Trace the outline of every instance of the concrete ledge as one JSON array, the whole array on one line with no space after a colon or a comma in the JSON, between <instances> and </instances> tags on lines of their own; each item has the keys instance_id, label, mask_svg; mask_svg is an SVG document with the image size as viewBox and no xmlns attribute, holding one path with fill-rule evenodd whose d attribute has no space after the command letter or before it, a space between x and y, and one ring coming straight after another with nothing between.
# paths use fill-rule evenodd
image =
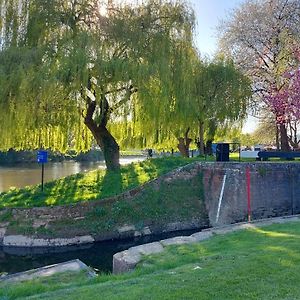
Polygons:
<instances>
[{"instance_id":1,"label":"concrete ledge","mask_svg":"<svg viewBox=\"0 0 300 300\"><path fill-rule=\"evenodd\" d=\"M47 266L36 269L29 270L27 271L14 274L5 276L1 278L0 277L0 281L5 281L14 282L25 281L35 279L37 278L51 276L59 273L68 272L79 272L83 270L87 270L87 276L91 277L95 277L96 273L89 267L78 259L74 259L76 260L73 260L62 263Z\"/></svg>"},{"instance_id":2,"label":"concrete ledge","mask_svg":"<svg viewBox=\"0 0 300 300\"><path fill-rule=\"evenodd\" d=\"M150 243L134 247L132 247L127 250L117 253L113 256L113 273L116 274L127 272L134 269L137 264L141 259L143 254L144 255L148 255L162 252L164 249L161 243L157 242L152 242L154 243Z\"/></svg>"},{"instance_id":3,"label":"concrete ledge","mask_svg":"<svg viewBox=\"0 0 300 300\"><path fill-rule=\"evenodd\" d=\"M113 259L113 272L114 274L118 274L130 271L134 269L137 264L141 259L141 254L136 253L136 254L131 253L127 250L114 254Z\"/></svg>"},{"instance_id":4,"label":"concrete ledge","mask_svg":"<svg viewBox=\"0 0 300 300\"><path fill-rule=\"evenodd\" d=\"M225 226L206 229L200 232L195 233L189 236L180 236L168 239L161 240L160 242L151 243L142 245L135 247L130 248L127 250L117 253L113 257L113 273L116 274L132 271L140 261L142 259L142 255L146 255L163 252L164 248L170 245L178 245L194 243L203 241L210 238L214 235L221 235L237 231L251 228L256 227L260 227L275 224L280 224L290 222L300 222L300 215L294 215L290 216L279 217L268 219L264 219L248 223L244 222Z\"/></svg>"},{"instance_id":5,"label":"concrete ledge","mask_svg":"<svg viewBox=\"0 0 300 300\"><path fill-rule=\"evenodd\" d=\"M191 237L193 237L198 242L205 240L209 238L213 235L211 231L209 230L203 230L205 231L198 232L191 235Z\"/></svg>"},{"instance_id":6,"label":"concrete ledge","mask_svg":"<svg viewBox=\"0 0 300 300\"><path fill-rule=\"evenodd\" d=\"M197 242L197 239L195 237L189 236L180 236L176 237L162 240L160 242L165 248L165 246L174 245L179 245L184 244Z\"/></svg>"},{"instance_id":7,"label":"concrete ledge","mask_svg":"<svg viewBox=\"0 0 300 300\"><path fill-rule=\"evenodd\" d=\"M89 235L83 236L77 236L73 238L66 238L44 239L36 239L34 238L21 235L9 235L3 237L3 246L26 247L55 247L60 246L77 245L81 244L92 243L95 241L93 237Z\"/></svg>"}]
</instances>

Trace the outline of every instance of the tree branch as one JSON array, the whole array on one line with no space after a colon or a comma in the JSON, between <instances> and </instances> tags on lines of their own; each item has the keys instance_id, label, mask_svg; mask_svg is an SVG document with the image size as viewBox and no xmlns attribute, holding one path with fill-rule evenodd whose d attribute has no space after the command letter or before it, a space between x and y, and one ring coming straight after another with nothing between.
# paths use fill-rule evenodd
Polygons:
<instances>
[{"instance_id":1,"label":"tree branch","mask_svg":"<svg viewBox=\"0 0 300 300\"><path fill-rule=\"evenodd\" d=\"M122 99L113 106L110 109L110 113L114 112L115 111L128 101L129 101L130 98L132 94L138 91L138 89L133 87L132 84L128 89L127 87L127 92L123 99Z\"/></svg>"}]
</instances>

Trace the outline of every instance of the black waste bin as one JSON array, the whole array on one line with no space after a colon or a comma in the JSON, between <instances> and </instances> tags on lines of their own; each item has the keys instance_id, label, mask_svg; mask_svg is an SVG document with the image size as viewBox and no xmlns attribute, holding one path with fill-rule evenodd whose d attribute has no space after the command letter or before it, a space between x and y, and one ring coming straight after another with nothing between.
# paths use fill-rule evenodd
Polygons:
<instances>
[{"instance_id":1,"label":"black waste bin","mask_svg":"<svg viewBox=\"0 0 300 300\"><path fill-rule=\"evenodd\" d=\"M218 143L216 149L216 161L229 161L229 143Z\"/></svg>"}]
</instances>

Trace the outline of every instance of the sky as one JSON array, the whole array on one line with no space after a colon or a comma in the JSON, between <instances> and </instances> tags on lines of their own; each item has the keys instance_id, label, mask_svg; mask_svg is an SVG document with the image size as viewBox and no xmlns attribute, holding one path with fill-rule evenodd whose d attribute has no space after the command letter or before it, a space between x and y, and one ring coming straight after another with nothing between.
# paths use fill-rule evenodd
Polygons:
<instances>
[{"instance_id":1,"label":"sky","mask_svg":"<svg viewBox=\"0 0 300 300\"><path fill-rule=\"evenodd\" d=\"M195 12L197 25L195 35L195 41L198 47L202 54L212 55L217 48L217 37L216 39L217 32L216 27L222 19L225 19L230 11L241 4L245 0L188 0Z\"/></svg>"},{"instance_id":2,"label":"sky","mask_svg":"<svg viewBox=\"0 0 300 300\"><path fill-rule=\"evenodd\" d=\"M195 12L196 20L195 41L196 45L200 51L201 55L212 56L217 49L217 30L216 28L222 19L226 19L231 10L240 5L245 0L188 0ZM243 128L243 133L250 133L254 131L257 126L257 119L249 116Z\"/></svg>"}]
</instances>

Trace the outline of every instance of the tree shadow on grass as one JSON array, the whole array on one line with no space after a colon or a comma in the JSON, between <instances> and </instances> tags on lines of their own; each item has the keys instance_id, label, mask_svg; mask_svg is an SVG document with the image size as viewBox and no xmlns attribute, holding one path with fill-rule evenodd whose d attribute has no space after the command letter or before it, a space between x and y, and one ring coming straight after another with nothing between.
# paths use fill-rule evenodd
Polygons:
<instances>
[{"instance_id":1,"label":"tree shadow on grass","mask_svg":"<svg viewBox=\"0 0 300 300\"><path fill-rule=\"evenodd\" d=\"M44 205L57 205L68 204L73 203L79 201L75 199L79 189L79 182L85 175L81 173L79 173L68 177L63 179L51 182L45 184L44 195ZM43 197L43 192L41 192L41 196Z\"/></svg>"},{"instance_id":2,"label":"tree shadow on grass","mask_svg":"<svg viewBox=\"0 0 300 300\"><path fill-rule=\"evenodd\" d=\"M99 197L102 198L114 196L122 193L123 192L136 187L140 185L139 179L134 164L130 164L116 171L107 171L102 179L98 178Z\"/></svg>"},{"instance_id":3,"label":"tree shadow on grass","mask_svg":"<svg viewBox=\"0 0 300 300\"><path fill-rule=\"evenodd\" d=\"M132 163L126 166L123 166L120 170L116 171L106 171L106 172L103 178L102 175L99 171L97 181L98 182L97 187L99 191L99 198L102 198L114 196L126 191L137 187L147 182L147 181L155 179L161 175L166 173L175 168L178 164L178 159L156 159L154 160L148 160L141 162L137 164ZM182 160L181 165L187 164L186 162Z\"/></svg>"},{"instance_id":4,"label":"tree shadow on grass","mask_svg":"<svg viewBox=\"0 0 300 300\"><path fill-rule=\"evenodd\" d=\"M27 187L20 189L9 191L3 195L0 203L1 207L36 207L54 205L60 205L72 203L79 200L76 199L76 194L78 194L79 186L79 182L84 176L84 174L77 174L65 178L52 181L45 183L43 191L41 189L41 185L37 185L33 187Z\"/></svg>"},{"instance_id":5,"label":"tree shadow on grass","mask_svg":"<svg viewBox=\"0 0 300 300\"><path fill-rule=\"evenodd\" d=\"M163 158L159 158L146 160L142 163L141 164L145 172L147 172L148 176L152 179L156 178L169 172L175 169L193 162L193 160L188 158L176 157L161 157Z\"/></svg>"},{"instance_id":6,"label":"tree shadow on grass","mask_svg":"<svg viewBox=\"0 0 300 300\"><path fill-rule=\"evenodd\" d=\"M131 189L140 185L141 183L139 179L139 175L136 169L136 164L132 163L122 168L121 171L123 186L123 190L126 190Z\"/></svg>"},{"instance_id":7,"label":"tree shadow on grass","mask_svg":"<svg viewBox=\"0 0 300 300\"><path fill-rule=\"evenodd\" d=\"M99 194L100 198L103 198L107 197L114 196L121 193L123 191L122 178L121 172L120 170L114 171L108 171L107 169L104 176L101 181L98 182Z\"/></svg>"}]
</instances>

